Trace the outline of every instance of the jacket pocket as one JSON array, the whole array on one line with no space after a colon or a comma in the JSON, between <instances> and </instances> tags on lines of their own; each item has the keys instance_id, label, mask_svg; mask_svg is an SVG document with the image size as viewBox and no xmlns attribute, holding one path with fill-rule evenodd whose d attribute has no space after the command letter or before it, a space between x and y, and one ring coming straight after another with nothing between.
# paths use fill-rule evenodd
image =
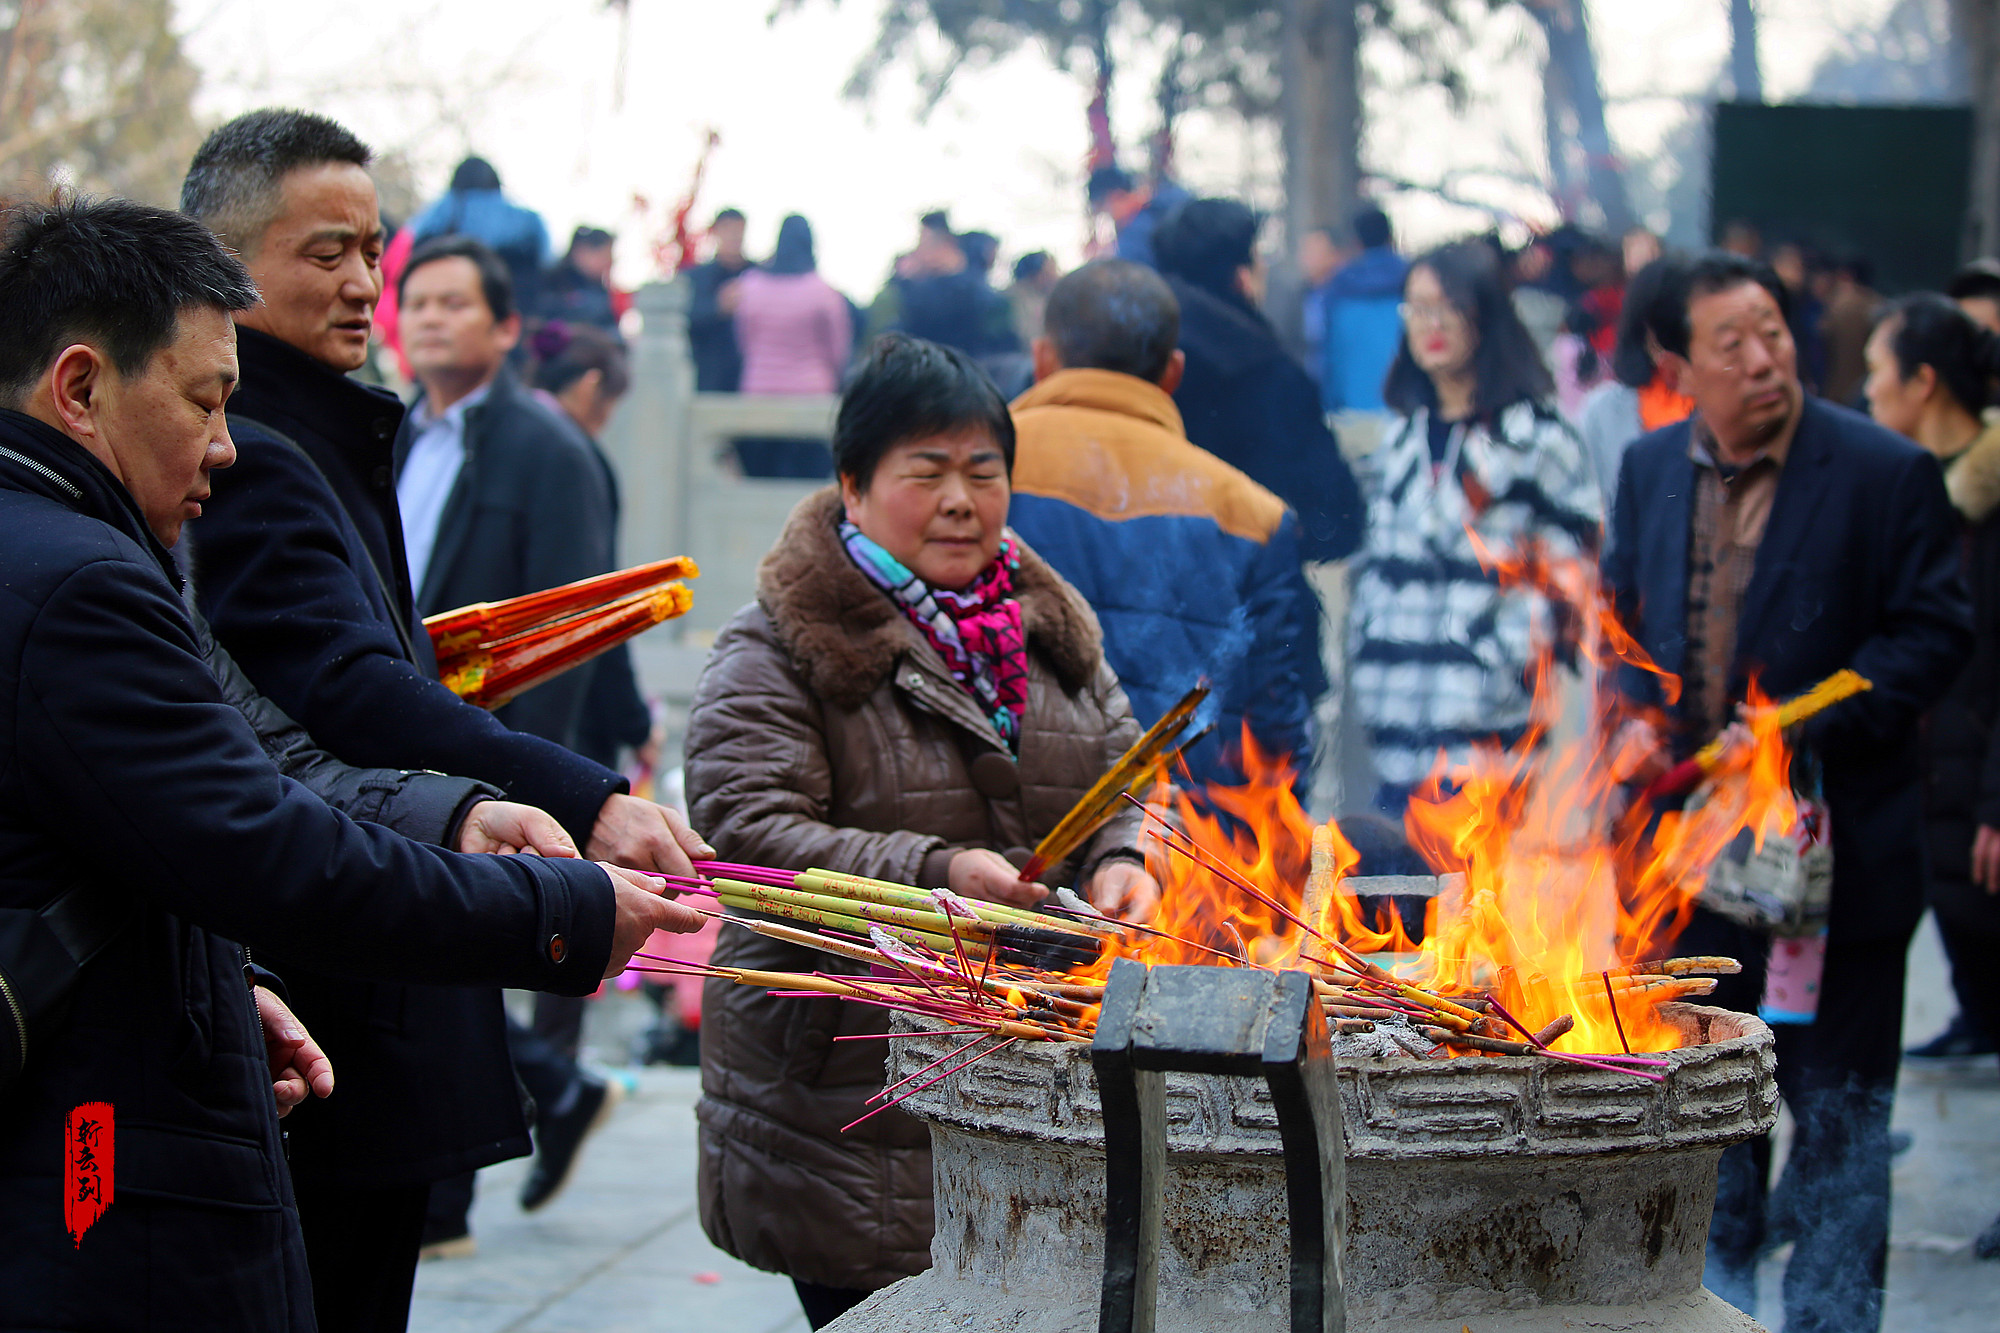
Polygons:
<instances>
[{"instance_id":1,"label":"jacket pocket","mask_svg":"<svg viewBox=\"0 0 2000 1333\"><path fill-rule=\"evenodd\" d=\"M116 1193L221 1209L274 1209L280 1206L276 1172L263 1142L146 1122L119 1121L116 1126Z\"/></svg>"}]
</instances>

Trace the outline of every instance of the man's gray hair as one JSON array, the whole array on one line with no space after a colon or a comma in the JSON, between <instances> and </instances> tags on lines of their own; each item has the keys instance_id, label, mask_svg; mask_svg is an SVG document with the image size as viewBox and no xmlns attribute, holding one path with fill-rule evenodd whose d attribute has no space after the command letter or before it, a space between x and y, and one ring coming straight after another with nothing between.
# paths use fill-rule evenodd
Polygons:
<instances>
[{"instance_id":1,"label":"man's gray hair","mask_svg":"<svg viewBox=\"0 0 2000 1333\"><path fill-rule=\"evenodd\" d=\"M332 119L301 111L271 108L241 114L212 132L196 152L181 192L181 212L200 220L242 256L253 256L265 232L282 208L282 179L292 171L332 163L349 163L366 168L374 157L369 147Z\"/></svg>"}]
</instances>

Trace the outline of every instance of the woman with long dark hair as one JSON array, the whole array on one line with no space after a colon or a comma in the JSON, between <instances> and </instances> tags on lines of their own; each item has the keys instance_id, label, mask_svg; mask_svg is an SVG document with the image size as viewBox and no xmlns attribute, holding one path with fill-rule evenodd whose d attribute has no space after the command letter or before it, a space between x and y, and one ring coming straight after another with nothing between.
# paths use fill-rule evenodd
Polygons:
<instances>
[{"instance_id":1,"label":"woman with long dark hair","mask_svg":"<svg viewBox=\"0 0 2000 1333\"><path fill-rule=\"evenodd\" d=\"M1366 542L1356 559L1349 627L1350 688L1357 715L1368 730L1382 812L1399 818L1411 789L1428 775L1440 750L1462 763L1477 741L1512 744L1526 734L1532 693L1527 677L1549 623L1542 598L1526 590L1504 591L1481 563L1481 550L1505 555L1533 545L1546 558L1586 557L1597 545L1603 506L1577 437L1549 403L1554 384L1504 287L1493 248L1470 241L1434 250L1414 263L1404 286L1403 337L1385 383L1384 400L1397 415L1379 448L1364 461L1362 483L1369 505Z\"/></svg>"},{"instance_id":2,"label":"woman with long dark hair","mask_svg":"<svg viewBox=\"0 0 2000 1333\"><path fill-rule=\"evenodd\" d=\"M2000 426L1983 420L2000 375L2000 338L1978 324L1946 296L1922 292L1886 306L1864 350L1869 373L1863 388L1876 421L1909 437L1943 463L1948 495L1963 521L1962 568L1974 608L1975 649L1949 693L1933 710L1925 730L1929 773L1926 814L1931 870L1927 893L1950 961L1960 1012L1942 1034L1909 1052L1916 1059L1962 1058L1993 1051L2000 1042L2000 932ZM2000 1221L1981 1242L2000 1250Z\"/></svg>"}]
</instances>

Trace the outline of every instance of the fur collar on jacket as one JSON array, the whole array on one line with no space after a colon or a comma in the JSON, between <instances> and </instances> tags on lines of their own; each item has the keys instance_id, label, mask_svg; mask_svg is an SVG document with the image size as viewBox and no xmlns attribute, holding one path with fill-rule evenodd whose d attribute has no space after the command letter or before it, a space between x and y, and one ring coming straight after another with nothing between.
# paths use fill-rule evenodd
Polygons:
<instances>
[{"instance_id":1,"label":"fur collar on jacket","mask_svg":"<svg viewBox=\"0 0 2000 1333\"><path fill-rule=\"evenodd\" d=\"M1990 516L2000 505L2000 423L1990 423L1966 450L1949 463L1946 472L1947 489L1951 501L1968 522L1976 524Z\"/></svg>"},{"instance_id":2,"label":"fur collar on jacket","mask_svg":"<svg viewBox=\"0 0 2000 1333\"><path fill-rule=\"evenodd\" d=\"M837 535L842 504L838 487L828 487L804 499L792 512L778 541L758 566L757 597L779 640L815 695L840 707L856 707L890 674L900 655L923 642L902 611L855 567ZM1020 564L1013 581L1029 646L1042 652L1067 691L1081 688L1092 679L1102 658L1101 632L1094 615L1078 594L1015 535Z\"/></svg>"}]
</instances>

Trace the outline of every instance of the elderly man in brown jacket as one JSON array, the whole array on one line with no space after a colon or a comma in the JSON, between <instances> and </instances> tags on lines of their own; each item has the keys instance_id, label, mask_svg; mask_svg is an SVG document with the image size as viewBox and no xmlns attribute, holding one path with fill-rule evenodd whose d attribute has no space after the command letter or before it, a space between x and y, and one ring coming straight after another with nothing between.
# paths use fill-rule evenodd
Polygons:
<instances>
[{"instance_id":1,"label":"elderly man in brown jacket","mask_svg":"<svg viewBox=\"0 0 2000 1333\"><path fill-rule=\"evenodd\" d=\"M843 401L833 444L842 482L803 501L759 570L758 599L724 629L698 688L687 741L690 803L724 857L792 868L823 867L1003 901L1036 902L1046 890L1019 882L1015 867L1139 734L1128 703L1104 660L1097 620L1073 589L1005 529L1014 434L1004 401L963 353L894 335L879 343ZM833 1000L773 999L757 989L711 982L704 1003L700 1186L703 1227L718 1245L755 1266L791 1276L815 1328L885 1285L928 1268L932 1217L929 1137L920 1123L892 1111L841 1134L883 1082L882 1045L832 1039L886 1031L885 1010ZM1105 910L1146 914L1158 899L1130 817L1117 818L1049 879L1077 886ZM741 930L724 929L714 961L753 968L820 970L840 962Z\"/></svg>"}]
</instances>

